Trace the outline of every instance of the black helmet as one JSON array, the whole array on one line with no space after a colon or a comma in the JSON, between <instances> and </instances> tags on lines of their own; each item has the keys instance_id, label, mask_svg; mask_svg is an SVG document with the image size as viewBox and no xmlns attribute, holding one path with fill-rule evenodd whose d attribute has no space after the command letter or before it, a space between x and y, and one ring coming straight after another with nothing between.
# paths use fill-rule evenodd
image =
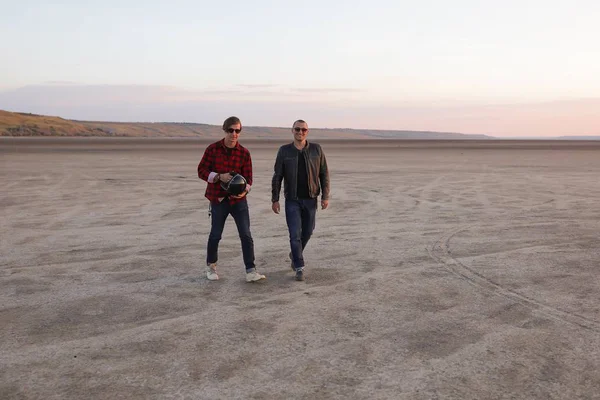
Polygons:
<instances>
[{"instance_id":1,"label":"black helmet","mask_svg":"<svg viewBox=\"0 0 600 400\"><path fill-rule=\"evenodd\" d=\"M241 175L233 172L230 174L234 177L228 182L221 182L221 186L228 194L236 196L241 194L246 190L247 182L245 178Z\"/></svg>"}]
</instances>

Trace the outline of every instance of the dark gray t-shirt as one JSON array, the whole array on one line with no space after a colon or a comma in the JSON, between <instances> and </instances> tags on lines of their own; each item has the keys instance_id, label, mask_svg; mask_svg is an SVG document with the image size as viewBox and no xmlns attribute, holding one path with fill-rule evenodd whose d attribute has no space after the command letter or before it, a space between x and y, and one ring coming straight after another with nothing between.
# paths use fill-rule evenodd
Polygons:
<instances>
[{"instance_id":1,"label":"dark gray t-shirt","mask_svg":"<svg viewBox=\"0 0 600 400\"><path fill-rule=\"evenodd\" d=\"M308 182L307 167L304 155L302 151L298 150L298 155L297 190L297 197L300 199L306 199L310 198L309 191Z\"/></svg>"}]
</instances>

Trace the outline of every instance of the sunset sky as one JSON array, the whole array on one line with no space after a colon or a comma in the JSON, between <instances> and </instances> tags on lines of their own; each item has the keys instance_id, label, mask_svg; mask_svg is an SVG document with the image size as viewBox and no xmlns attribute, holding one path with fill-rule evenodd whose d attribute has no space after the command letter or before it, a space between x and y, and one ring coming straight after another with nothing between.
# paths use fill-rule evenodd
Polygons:
<instances>
[{"instance_id":1,"label":"sunset sky","mask_svg":"<svg viewBox=\"0 0 600 400\"><path fill-rule=\"evenodd\" d=\"M90 1L2 0L0 16L0 109L45 114L84 120L195 122L219 124L230 115L238 115L246 125L289 126L294 119L303 118L313 127L425 130L486 134L501 137L576 135L600 135L600 0L541 1L528 0L496 2L468 0L392 1L260 1Z\"/></svg>"}]
</instances>

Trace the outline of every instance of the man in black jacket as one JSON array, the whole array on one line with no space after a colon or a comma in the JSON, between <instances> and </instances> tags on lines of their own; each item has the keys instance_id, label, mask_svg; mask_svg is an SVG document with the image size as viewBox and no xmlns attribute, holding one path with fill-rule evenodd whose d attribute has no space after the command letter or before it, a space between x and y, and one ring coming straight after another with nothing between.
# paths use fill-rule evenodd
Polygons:
<instances>
[{"instance_id":1,"label":"man in black jacket","mask_svg":"<svg viewBox=\"0 0 600 400\"><path fill-rule=\"evenodd\" d=\"M321 146L316 143L310 143L306 140L309 131L307 123L303 120L298 120L293 123L292 131L294 139L292 143L280 147L277 154L272 181L272 210L278 215L280 211L279 199L282 181L284 182L285 211L290 241L291 253L290 251L291 266L295 273L295 280L304 281L304 266L303 251L311 236L315 227L315 221L318 197L321 193L321 209L327 209L329 201L330 182L326 159Z\"/></svg>"}]
</instances>

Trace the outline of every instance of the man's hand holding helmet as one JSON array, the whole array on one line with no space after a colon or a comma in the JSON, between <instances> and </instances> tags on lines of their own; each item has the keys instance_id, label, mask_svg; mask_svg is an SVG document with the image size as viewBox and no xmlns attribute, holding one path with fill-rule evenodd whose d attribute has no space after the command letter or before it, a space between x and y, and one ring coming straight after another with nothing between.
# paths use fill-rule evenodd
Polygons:
<instances>
[{"instance_id":1,"label":"man's hand holding helmet","mask_svg":"<svg viewBox=\"0 0 600 400\"><path fill-rule=\"evenodd\" d=\"M247 195L248 191L246 188L243 192L238 195L230 195L230 197L236 199L240 199Z\"/></svg>"},{"instance_id":2,"label":"man's hand holding helmet","mask_svg":"<svg viewBox=\"0 0 600 400\"><path fill-rule=\"evenodd\" d=\"M236 199L240 199L247 195L248 191L248 186L245 178L240 174L234 172L230 172L232 173L220 174L219 178L221 181L221 187L229 193L229 197Z\"/></svg>"},{"instance_id":3,"label":"man's hand holding helmet","mask_svg":"<svg viewBox=\"0 0 600 400\"><path fill-rule=\"evenodd\" d=\"M230 181L232 178L233 177L231 173L226 173L222 174L218 174L218 181L226 183Z\"/></svg>"}]
</instances>

